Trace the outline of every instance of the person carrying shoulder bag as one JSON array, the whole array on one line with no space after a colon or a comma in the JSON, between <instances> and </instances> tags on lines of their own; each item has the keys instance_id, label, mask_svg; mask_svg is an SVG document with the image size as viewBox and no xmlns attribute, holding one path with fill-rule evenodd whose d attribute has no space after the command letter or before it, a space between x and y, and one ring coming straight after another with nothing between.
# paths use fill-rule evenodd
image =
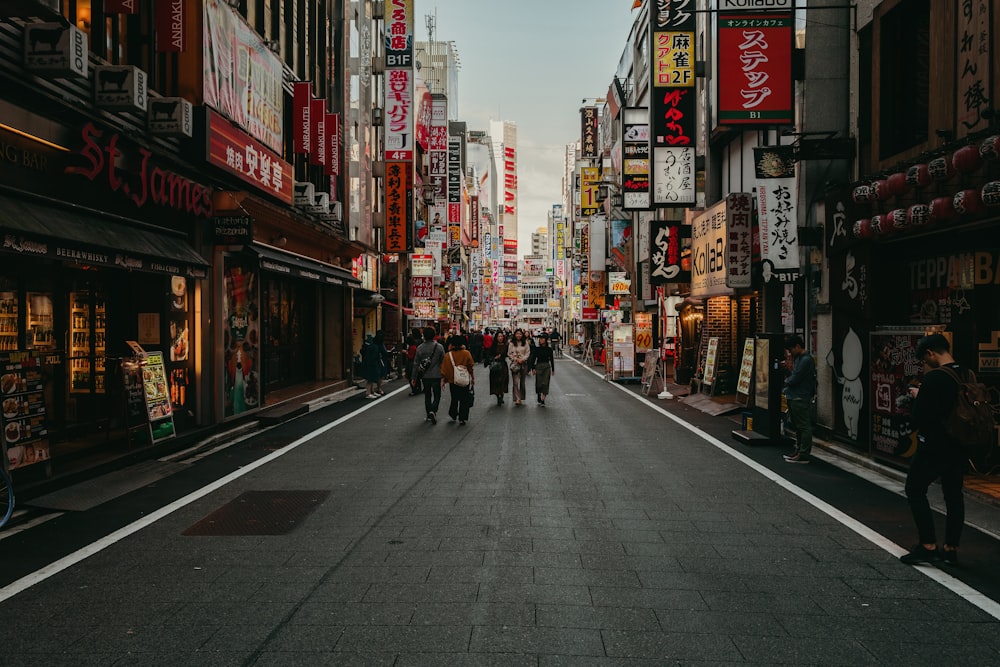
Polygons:
<instances>
[{"instance_id":1,"label":"person carrying shoulder bag","mask_svg":"<svg viewBox=\"0 0 1000 667\"><path fill-rule=\"evenodd\" d=\"M441 367L445 354L443 346L435 340L436 332L432 327L423 328L424 341L417 348L414 360L414 376L422 383L425 400L425 420L436 425L436 413L439 408L441 396Z\"/></svg>"},{"instance_id":2,"label":"person carrying shoulder bag","mask_svg":"<svg viewBox=\"0 0 1000 667\"><path fill-rule=\"evenodd\" d=\"M448 412L452 422L457 420L460 425L465 425L468 420L473 397L475 379L474 372L475 362L472 355L466 348L466 338L460 334L449 339L449 351L446 353L440 369L443 384L448 382L451 399ZM456 373L456 367L461 367L466 370L468 377L468 384L464 386L460 380L460 373Z\"/></svg>"}]
</instances>

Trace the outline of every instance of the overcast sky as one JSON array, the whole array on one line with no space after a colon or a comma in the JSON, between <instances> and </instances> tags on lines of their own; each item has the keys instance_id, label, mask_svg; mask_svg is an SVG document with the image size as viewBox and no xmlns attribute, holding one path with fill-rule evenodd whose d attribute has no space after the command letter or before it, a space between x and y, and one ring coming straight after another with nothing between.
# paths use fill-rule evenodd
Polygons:
<instances>
[{"instance_id":1,"label":"overcast sky","mask_svg":"<svg viewBox=\"0 0 1000 667\"><path fill-rule=\"evenodd\" d=\"M418 41L428 40L425 16L436 15L436 41L454 41L461 64L458 79L458 120L467 122L470 130L489 130L490 120L514 121L518 128L518 221L519 255L530 253L530 233L545 224L551 205L561 203L561 182L565 145L579 140L580 124L579 110L584 99L605 98L627 40L633 21L639 10L632 11L632 0L416 0L415 32Z\"/></svg>"}]
</instances>

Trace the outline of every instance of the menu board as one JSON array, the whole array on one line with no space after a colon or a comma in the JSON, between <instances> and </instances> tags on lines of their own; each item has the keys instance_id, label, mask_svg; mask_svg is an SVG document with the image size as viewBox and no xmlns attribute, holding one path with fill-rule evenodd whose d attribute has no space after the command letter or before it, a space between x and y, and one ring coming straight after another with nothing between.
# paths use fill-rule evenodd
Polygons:
<instances>
[{"instance_id":1,"label":"menu board","mask_svg":"<svg viewBox=\"0 0 1000 667\"><path fill-rule=\"evenodd\" d=\"M737 395L740 397L745 397L742 404L747 405L749 401L753 376L754 358L754 349L755 347L753 338L747 338L745 341L737 385Z\"/></svg>"},{"instance_id":2,"label":"menu board","mask_svg":"<svg viewBox=\"0 0 1000 667\"><path fill-rule=\"evenodd\" d=\"M710 337L708 340L703 384L710 387L714 382L716 367L717 354L719 341L719 337Z\"/></svg>"},{"instance_id":3,"label":"menu board","mask_svg":"<svg viewBox=\"0 0 1000 667\"><path fill-rule=\"evenodd\" d=\"M168 387L167 376L162 352L148 352L142 366L142 386L151 436L153 443L176 436L173 420L173 414Z\"/></svg>"},{"instance_id":4,"label":"menu board","mask_svg":"<svg viewBox=\"0 0 1000 667\"><path fill-rule=\"evenodd\" d=\"M50 459L44 395L44 384L39 353L32 351L0 352L0 397L2 401L2 427L4 451L11 470Z\"/></svg>"},{"instance_id":5,"label":"menu board","mask_svg":"<svg viewBox=\"0 0 1000 667\"><path fill-rule=\"evenodd\" d=\"M769 410L769 395L770 387L769 383L771 362L770 357L770 339L764 337L760 337L756 339L755 350L755 382L754 405L758 408L765 411Z\"/></svg>"},{"instance_id":6,"label":"menu board","mask_svg":"<svg viewBox=\"0 0 1000 667\"><path fill-rule=\"evenodd\" d=\"M875 332L870 334L870 356L871 362L870 385L871 407L870 411L871 429L871 452L873 456L899 464L908 464L916 448L916 433L911 420L909 389L911 383L918 382L923 375L923 363L914 356L916 345L925 332L893 332Z\"/></svg>"}]
</instances>

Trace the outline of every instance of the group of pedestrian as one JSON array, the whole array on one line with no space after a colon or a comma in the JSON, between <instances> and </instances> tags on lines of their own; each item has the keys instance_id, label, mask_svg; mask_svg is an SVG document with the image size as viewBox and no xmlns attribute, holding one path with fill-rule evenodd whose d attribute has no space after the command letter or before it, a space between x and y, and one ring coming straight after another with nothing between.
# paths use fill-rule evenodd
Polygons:
<instances>
[{"instance_id":1,"label":"group of pedestrian","mask_svg":"<svg viewBox=\"0 0 1000 667\"><path fill-rule=\"evenodd\" d=\"M554 354L548 343L548 334L543 331L538 337L537 345L533 343L522 327L514 330L510 340L502 331L493 336L492 345L484 356L485 365L490 369L490 394L496 397L497 405L504 405L504 396L511 390L514 406L522 406L526 398L526 378L530 375L534 375L534 388L539 406L544 406L549 392L551 378L554 373Z\"/></svg>"},{"instance_id":2,"label":"group of pedestrian","mask_svg":"<svg viewBox=\"0 0 1000 667\"><path fill-rule=\"evenodd\" d=\"M423 342L415 348L411 374L411 394L416 393L416 388L421 387L425 402L425 421L436 424L444 384L449 386L450 401L448 412L451 421L463 426L468 422L470 409L474 400L475 379L474 374L475 361L467 346L467 337L458 334L449 336L445 344L438 341L436 331L430 326L423 329ZM460 381L462 374L456 367L465 368L467 382Z\"/></svg>"}]
</instances>

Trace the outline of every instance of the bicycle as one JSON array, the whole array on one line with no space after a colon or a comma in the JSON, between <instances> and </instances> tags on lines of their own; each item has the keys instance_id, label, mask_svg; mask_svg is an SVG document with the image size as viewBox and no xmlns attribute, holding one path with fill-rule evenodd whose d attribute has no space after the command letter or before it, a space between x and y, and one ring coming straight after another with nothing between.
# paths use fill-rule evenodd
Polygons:
<instances>
[{"instance_id":1,"label":"bicycle","mask_svg":"<svg viewBox=\"0 0 1000 667\"><path fill-rule=\"evenodd\" d=\"M9 520L13 512L15 502L12 483L9 474L3 466L0 466L0 528L2 528Z\"/></svg>"}]
</instances>

